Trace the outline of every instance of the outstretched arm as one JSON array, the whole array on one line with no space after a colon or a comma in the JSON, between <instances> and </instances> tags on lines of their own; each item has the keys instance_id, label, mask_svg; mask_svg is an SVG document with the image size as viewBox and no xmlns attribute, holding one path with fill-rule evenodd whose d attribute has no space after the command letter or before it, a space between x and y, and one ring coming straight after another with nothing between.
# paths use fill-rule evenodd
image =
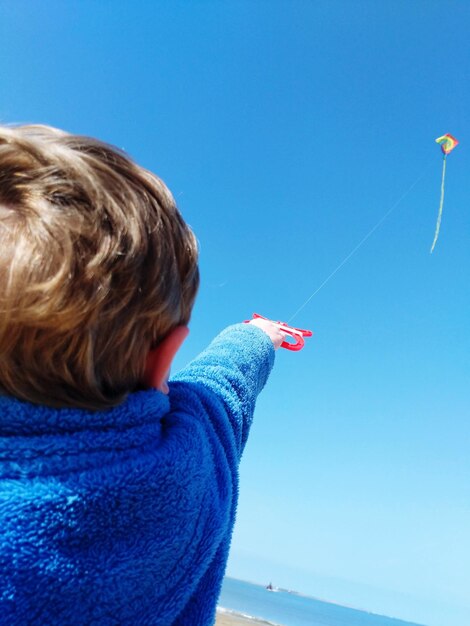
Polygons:
<instances>
[{"instance_id":1,"label":"outstretched arm","mask_svg":"<svg viewBox=\"0 0 470 626\"><path fill-rule=\"evenodd\" d=\"M203 402L214 426L221 436L228 435L225 431L230 424L232 431L231 435L240 456L245 445L252 419L257 397L265 385L274 362L274 351L282 343L283 335L275 325L265 320L256 319L247 324L238 324L229 327L220 333L204 351L185 368L175 376L170 385L170 401L172 401L172 389L176 392L173 396L180 399L186 395L188 406ZM214 403L220 405L221 411L215 409ZM183 408L178 400L178 408Z\"/></svg>"}]
</instances>

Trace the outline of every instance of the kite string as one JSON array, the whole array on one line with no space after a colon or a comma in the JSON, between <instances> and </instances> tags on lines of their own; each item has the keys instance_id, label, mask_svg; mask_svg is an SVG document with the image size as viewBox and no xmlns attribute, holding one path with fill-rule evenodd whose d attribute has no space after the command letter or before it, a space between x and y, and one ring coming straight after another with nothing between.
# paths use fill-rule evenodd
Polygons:
<instances>
[{"instance_id":1,"label":"kite string","mask_svg":"<svg viewBox=\"0 0 470 626\"><path fill-rule=\"evenodd\" d=\"M294 313L289 319L287 323L290 323L297 315L328 282L347 262L382 224L387 218L397 207L401 202L412 190L424 176L427 170L428 165L419 176L388 210L383 216L340 263L327 277L320 285Z\"/></svg>"},{"instance_id":2,"label":"kite string","mask_svg":"<svg viewBox=\"0 0 470 626\"><path fill-rule=\"evenodd\" d=\"M446 164L446 160L447 154L444 154L443 163L442 175L441 186L441 192L440 201L437 220L435 233L433 242L430 251L431 255L432 254L438 238L440 229L442 214L444 199L445 182Z\"/></svg>"}]
</instances>

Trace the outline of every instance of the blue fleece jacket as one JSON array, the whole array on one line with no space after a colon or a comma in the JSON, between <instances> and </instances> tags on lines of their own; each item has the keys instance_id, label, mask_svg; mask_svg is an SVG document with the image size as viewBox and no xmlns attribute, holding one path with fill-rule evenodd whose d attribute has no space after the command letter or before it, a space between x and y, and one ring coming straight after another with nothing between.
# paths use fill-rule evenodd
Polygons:
<instances>
[{"instance_id":1,"label":"blue fleece jacket","mask_svg":"<svg viewBox=\"0 0 470 626\"><path fill-rule=\"evenodd\" d=\"M106 411L90 412L79 409L57 409L29 404L9 397L0 397L0 626L206 626L214 623L215 609L226 564L236 510L239 460L246 442L257 396L266 382L275 357L271 340L255 326L239 324L223 331L210 346L171 382L169 396L153 390L132 393L124 404Z\"/></svg>"}]
</instances>

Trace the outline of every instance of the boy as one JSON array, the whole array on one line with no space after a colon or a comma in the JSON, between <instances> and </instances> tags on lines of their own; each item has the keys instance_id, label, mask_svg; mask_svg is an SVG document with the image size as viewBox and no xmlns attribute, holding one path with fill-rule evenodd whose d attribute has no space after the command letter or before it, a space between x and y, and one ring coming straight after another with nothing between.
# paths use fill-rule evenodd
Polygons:
<instances>
[{"instance_id":1,"label":"boy","mask_svg":"<svg viewBox=\"0 0 470 626\"><path fill-rule=\"evenodd\" d=\"M195 626L212 624L228 553L237 499L237 467L248 434L257 395L265 384L283 336L274 325L264 321L228 328L196 359L167 385L172 359L185 337L199 281L196 242L163 182L116 149L93 139L75 136L46 126L0 127L0 626L119 626Z\"/></svg>"}]
</instances>

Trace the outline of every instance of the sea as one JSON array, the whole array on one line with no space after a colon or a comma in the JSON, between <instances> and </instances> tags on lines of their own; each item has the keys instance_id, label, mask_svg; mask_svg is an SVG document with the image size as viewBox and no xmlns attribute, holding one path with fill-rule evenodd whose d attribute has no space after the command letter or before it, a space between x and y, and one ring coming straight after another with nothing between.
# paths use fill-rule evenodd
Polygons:
<instances>
[{"instance_id":1,"label":"sea","mask_svg":"<svg viewBox=\"0 0 470 626\"><path fill-rule=\"evenodd\" d=\"M271 624L282 626L422 626L416 624L355 609L317 599L286 590L269 591L263 586L227 577L224 580L221 595L219 599L219 607L223 607L224 611L242 614L247 617L262 619Z\"/></svg>"}]
</instances>

